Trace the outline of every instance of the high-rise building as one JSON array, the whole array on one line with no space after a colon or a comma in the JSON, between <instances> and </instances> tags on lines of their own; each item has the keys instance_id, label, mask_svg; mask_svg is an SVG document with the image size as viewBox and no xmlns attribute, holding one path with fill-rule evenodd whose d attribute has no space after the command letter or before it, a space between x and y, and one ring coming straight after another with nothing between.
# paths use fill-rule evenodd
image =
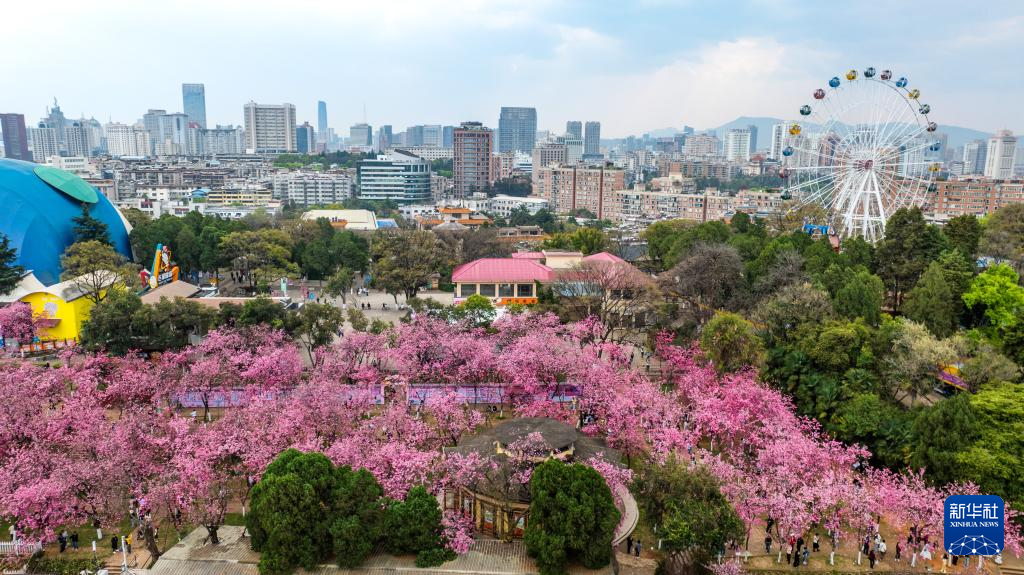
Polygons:
<instances>
[{"instance_id":1,"label":"high-rise building","mask_svg":"<svg viewBox=\"0 0 1024 575\"><path fill-rule=\"evenodd\" d=\"M535 173L536 168L553 164L561 164L566 162L566 147L564 143L552 142L544 142L535 146L532 156L532 165Z\"/></svg>"},{"instance_id":2,"label":"high-rise building","mask_svg":"<svg viewBox=\"0 0 1024 575\"><path fill-rule=\"evenodd\" d=\"M145 156L150 154L151 146L148 133L139 126L133 126L120 123L109 123L104 126L104 132L107 143L108 154L115 157L132 156Z\"/></svg>"},{"instance_id":3,"label":"high-rise building","mask_svg":"<svg viewBox=\"0 0 1024 575\"><path fill-rule=\"evenodd\" d=\"M601 127L600 122L594 121L589 121L585 123L583 159L593 159L602 157L600 149L600 135Z\"/></svg>"},{"instance_id":4,"label":"high-rise building","mask_svg":"<svg viewBox=\"0 0 1024 575\"><path fill-rule=\"evenodd\" d=\"M296 172L281 172L275 175L273 179L274 196L286 202L301 206L326 205L340 203L352 197L353 186L352 177L348 173L298 171Z\"/></svg>"},{"instance_id":5,"label":"high-rise building","mask_svg":"<svg viewBox=\"0 0 1024 575\"><path fill-rule=\"evenodd\" d=\"M318 101L317 105L318 115L317 134L319 143L325 143L328 129L327 108L325 101Z\"/></svg>"},{"instance_id":6,"label":"high-rise building","mask_svg":"<svg viewBox=\"0 0 1024 575\"><path fill-rule=\"evenodd\" d=\"M76 157L91 157L91 148L89 144L89 136L87 128L80 121L75 121L65 127L65 144L69 156Z\"/></svg>"},{"instance_id":7,"label":"high-rise building","mask_svg":"<svg viewBox=\"0 0 1024 575\"><path fill-rule=\"evenodd\" d=\"M54 128L56 132L59 146L60 145L64 144L66 121L65 117L58 104L56 98L54 98L54 107L47 109L47 115L43 120L47 127Z\"/></svg>"},{"instance_id":8,"label":"high-rise building","mask_svg":"<svg viewBox=\"0 0 1024 575\"><path fill-rule=\"evenodd\" d=\"M782 157L782 153L786 136L786 126L783 122L772 125L771 141L769 153L768 157L773 160L781 161Z\"/></svg>"},{"instance_id":9,"label":"high-rise building","mask_svg":"<svg viewBox=\"0 0 1024 575\"><path fill-rule=\"evenodd\" d=\"M985 168L984 175L989 178L1001 180L1007 180L1014 177L1017 139L1010 130L1003 130L988 140Z\"/></svg>"},{"instance_id":10,"label":"high-rise building","mask_svg":"<svg viewBox=\"0 0 1024 575\"><path fill-rule=\"evenodd\" d=\"M566 136L570 136L581 139L583 138L583 127L581 121L567 121L566 126Z\"/></svg>"},{"instance_id":11,"label":"high-rise building","mask_svg":"<svg viewBox=\"0 0 1024 575\"><path fill-rule=\"evenodd\" d=\"M59 155L59 144L56 128L49 127L46 122L40 122L37 128L27 128L28 139L31 148L33 161L37 163L45 163L49 157Z\"/></svg>"},{"instance_id":12,"label":"high-rise building","mask_svg":"<svg viewBox=\"0 0 1024 575\"><path fill-rule=\"evenodd\" d=\"M422 145L429 146L441 147L443 142L443 127L440 125L422 125Z\"/></svg>"},{"instance_id":13,"label":"high-rise building","mask_svg":"<svg viewBox=\"0 0 1024 575\"><path fill-rule=\"evenodd\" d=\"M620 169L602 167L562 166L534 167L534 185L533 196L547 200L550 209L559 213L572 213L580 209L585 209L593 213L600 219L604 219L612 208L612 196L616 191L625 189L625 172Z\"/></svg>"},{"instance_id":14,"label":"high-rise building","mask_svg":"<svg viewBox=\"0 0 1024 575\"><path fill-rule=\"evenodd\" d=\"M714 157L719 155L720 139L713 134L696 134L687 137L685 155L689 157L698 158Z\"/></svg>"},{"instance_id":15,"label":"high-rise building","mask_svg":"<svg viewBox=\"0 0 1024 575\"><path fill-rule=\"evenodd\" d=\"M442 147L450 148L453 147L455 126L445 125L442 130Z\"/></svg>"},{"instance_id":16,"label":"high-rise building","mask_svg":"<svg viewBox=\"0 0 1024 575\"><path fill-rule=\"evenodd\" d=\"M27 161L32 161L32 156L29 151L28 146L28 139L24 116L23 114L11 113L2 113L0 116L0 131L2 131L5 156L8 158Z\"/></svg>"},{"instance_id":17,"label":"high-rise building","mask_svg":"<svg viewBox=\"0 0 1024 575\"><path fill-rule=\"evenodd\" d=\"M498 153L519 151L527 153L531 153L534 148L536 136L537 122L536 109L531 107L502 107L500 111L498 133Z\"/></svg>"},{"instance_id":18,"label":"high-rise building","mask_svg":"<svg viewBox=\"0 0 1024 575\"><path fill-rule=\"evenodd\" d=\"M372 128L369 124L363 123L358 123L350 126L350 140L349 145L355 147L372 147L373 143L372 138Z\"/></svg>"},{"instance_id":19,"label":"high-rise building","mask_svg":"<svg viewBox=\"0 0 1024 575\"><path fill-rule=\"evenodd\" d=\"M467 197L473 193L483 191L492 184L493 180L491 169L491 157L493 150L493 132L478 122L463 122L460 127L455 129L453 135L454 150L453 155L453 188L455 196L462 198Z\"/></svg>"},{"instance_id":20,"label":"high-rise building","mask_svg":"<svg viewBox=\"0 0 1024 575\"><path fill-rule=\"evenodd\" d=\"M244 105L246 148L254 153L284 153L296 151L295 134L296 121L295 116L295 106L288 103L277 105L262 105L254 102L250 102Z\"/></svg>"},{"instance_id":21,"label":"high-rise building","mask_svg":"<svg viewBox=\"0 0 1024 575\"><path fill-rule=\"evenodd\" d=\"M193 148L190 148L189 119L185 113L159 114L147 118L150 114L144 115L144 122L147 126L153 148L153 153L159 156L187 155ZM155 120L155 130L150 131L148 123Z\"/></svg>"},{"instance_id":22,"label":"high-rise building","mask_svg":"<svg viewBox=\"0 0 1024 575\"><path fill-rule=\"evenodd\" d=\"M575 164L583 160L584 140L577 136L568 133L560 140L564 146L565 150L565 163L570 164Z\"/></svg>"},{"instance_id":23,"label":"high-rise building","mask_svg":"<svg viewBox=\"0 0 1024 575\"><path fill-rule=\"evenodd\" d=\"M751 139L752 135L749 128L735 128L728 131L726 138L726 159L731 162L748 162L751 156Z\"/></svg>"},{"instance_id":24,"label":"high-rise building","mask_svg":"<svg viewBox=\"0 0 1024 575\"><path fill-rule=\"evenodd\" d=\"M183 111L188 116L189 121L197 123L200 127L205 129L207 127L206 120L205 90L204 84L200 83L182 83Z\"/></svg>"},{"instance_id":25,"label":"high-rise building","mask_svg":"<svg viewBox=\"0 0 1024 575\"><path fill-rule=\"evenodd\" d=\"M378 129L377 136L376 149L379 151L384 151L392 147L394 142L394 139L391 125L383 125Z\"/></svg>"},{"instance_id":26,"label":"high-rise building","mask_svg":"<svg viewBox=\"0 0 1024 575\"><path fill-rule=\"evenodd\" d=\"M302 125L296 127L296 147L298 152L304 154L315 153L315 132L312 125L305 121Z\"/></svg>"},{"instance_id":27,"label":"high-rise building","mask_svg":"<svg viewBox=\"0 0 1024 575\"><path fill-rule=\"evenodd\" d=\"M402 145L407 147L424 145L424 126L422 125L409 126L404 133L404 137Z\"/></svg>"},{"instance_id":28,"label":"high-rise building","mask_svg":"<svg viewBox=\"0 0 1024 575\"><path fill-rule=\"evenodd\" d=\"M750 134L749 152L749 156L752 156L756 153L758 144L758 129L756 125L751 124L747 126L747 128Z\"/></svg>"},{"instance_id":29,"label":"high-rise building","mask_svg":"<svg viewBox=\"0 0 1024 575\"><path fill-rule=\"evenodd\" d=\"M410 153L400 150L394 150L386 154L379 155L374 159L367 159L359 162L357 180L360 198L370 200L390 200L406 203L419 203L431 201L431 175L430 162Z\"/></svg>"},{"instance_id":30,"label":"high-rise building","mask_svg":"<svg viewBox=\"0 0 1024 575\"><path fill-rule=\"evenodd\" d=\"M978 139L964 144L962 158L964 175L977 174L982 174L985 168L987 155L987 141Z\"/></svg>"},{"instance_id":31,"label":"high-rise building","mask_svg":"<svg viewBox=\"0 0 1024 575\"><path fill-rule=\"evenodd\" d=\"M214 128L209 128L202 130L203 146L203 153L207 155L227 155L244 154L246 145L245 142L244 131L241 126L236 127L232 125L218 125Z\"/></svg>"}]
</instances>

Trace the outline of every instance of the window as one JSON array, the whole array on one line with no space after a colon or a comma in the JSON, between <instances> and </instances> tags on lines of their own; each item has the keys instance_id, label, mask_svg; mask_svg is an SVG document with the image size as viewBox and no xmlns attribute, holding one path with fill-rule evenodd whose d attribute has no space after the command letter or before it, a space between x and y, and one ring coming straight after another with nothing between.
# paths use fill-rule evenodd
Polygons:
<instances>
[{"instance_id":1,"label":"window","mask_svg":"<svg viewBox=\"0 0 1024 575\"><path fill-rule=\"evenodd\" d=\"M495 297L495 284L479 284L479 291L480 295L487 297Z\"/></svg>"},{"instance_id":2,"label":"window","mask_svg":"<svg viewBox=\"0 0 1024 575\"><path fill-rule=\"evenodd\" d=\"M517 284L517 297L533 297L534 293L534 284Z\"/></svg>"},{"instance_id":3,"label":"window","mask_svg":"<svg viewBox=\"0 0 1024 575\"><path fill-rule=\"evenodd\" d=\"M499 288L498 293L499 297L514 297L514 284L499 284Z\"/></svg>"},{"instance_id":4,"label":"window","mask_svg":"<svg viewBox=\"0 0 1024 575\"><path fill-rule=\"evenodd\" d=\"M460 297L468 297L477 293L477 284L460 284Z\"/></svg>"}]
</instances>

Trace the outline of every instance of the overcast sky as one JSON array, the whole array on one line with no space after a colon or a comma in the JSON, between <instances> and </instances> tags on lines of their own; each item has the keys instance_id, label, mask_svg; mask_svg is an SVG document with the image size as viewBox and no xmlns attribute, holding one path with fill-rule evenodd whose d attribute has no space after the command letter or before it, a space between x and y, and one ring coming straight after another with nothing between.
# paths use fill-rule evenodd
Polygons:
<instances>
[{"instance_id":1,"label":"overcast sky","mask_svg":"<svg viewBox=\"0 0 1024 575\"><path fill-rule=\"evenodd\" d=\"M813 90L849 68L890 68L920 88L937 122L989 131L1005 128L1024 131L1024 2L1017 0L906 2L900 0L703 2L695 0L592 1L530 0L332 0L81 1L49 0L42 2L4 2L5 57L0 59L0 112L22 112L35 123L55 96L67 116L133 122L151 107L181 112L181 82L205 83L208 124L241 122L244 102L295 103L299 120L315 124L316 100L327 101L330 125L346 136L348 126L365 118L374 126L393 124L397 132L412 124L479 120L495 127L501 105L535 106L539 129L563 130L566 119L601 120L605 137L617 137L672 126L714 127L741 115L791 117Z\"/></svg>"}]
</instances>

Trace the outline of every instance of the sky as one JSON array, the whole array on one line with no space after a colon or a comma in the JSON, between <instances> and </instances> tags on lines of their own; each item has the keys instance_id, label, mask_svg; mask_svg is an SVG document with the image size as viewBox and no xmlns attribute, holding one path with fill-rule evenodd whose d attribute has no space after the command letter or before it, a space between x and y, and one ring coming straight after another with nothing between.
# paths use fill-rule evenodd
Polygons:
<instances>
[{"instance_id":1,"label":"sky","mask_svg":"<svg viewBox=\"0 0 1024 575\"><path fill-rule=\"evenodd\" d=\"M182 111L181 83L205 83L208 124L241 124L243 103L293 103L299 120L316 124L316 100L327 101L330 125L341 135L364 118L375 127L390 123L397 132L412 124L453 124L474 119L496 128L500 106L532 106L538 110L538 128L562 133L566 120L600 120L603 137L621 137L669 127L713 128L741 116L789 117L834 75L871 66L907 76L931 106L936 122L990 131L1007 128L1024 133L1024 81L1020 61L1024 53L1024 2L1017 0L906 2L898 0L819 1L761 0L737 1L659 0L607 1L537 0L229 1L49 0L45 2L11 2L3 8L6 56L0 59L0 112L24 112L28 123L36 122L56 96L65 115L134 123L149 108Z\"/></svg>"}]
</instances>

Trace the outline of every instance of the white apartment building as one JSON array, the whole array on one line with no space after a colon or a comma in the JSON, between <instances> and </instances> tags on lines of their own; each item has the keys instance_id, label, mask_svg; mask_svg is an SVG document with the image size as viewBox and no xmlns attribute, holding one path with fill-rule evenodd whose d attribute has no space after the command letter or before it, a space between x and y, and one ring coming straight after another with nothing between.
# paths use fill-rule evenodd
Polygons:
<instances>
[{"instance_id":1,"label":"white apartment building","mask_svg":"<svg viewBox=\"0 0 1024 575\"><path fill-rule=\"evenodd\" d=\"M96 173L86 156L69 156L65 157L57 156L52 156L47 159L47 165L83 176L94 176Z\"/></svg>"},{"instance_id":2,"label":"white apartment building","mask_svg":"<svg viewBox=\"0 0 1024 575\"><path fill-rule=\"evenodd\" d=\"M28 138L28 143L33 155L33 161L37 163L44 163L49 157L59 155L59 143L56 128L45 127L27 128Z\"/></svg>"},{"instance_id":3,"label":"white apartment building","mask_svg":"<svg viewBox=\"0 0 1024 575\"><path fill-rule=\"evenodd\" d=\"M1017 139L1010 130L1003 130L988 140L987 153L984 175L990 179L1007 180L1014 177Z\"/></svg>"},{"instance_id":4,"label":"white apartment building","mask_svg":"<svg viewBox=\"0 0 1024 575\"><path fill-rule=\"evenodd\" d=\"M750 160L750 154L752 134L750 129L746 128L737 128L735 129L730 129L726 137L726 145L725 152L727 161L738 163L744 163Z\"/></svg>"},{"instance_id":5,"label":"white apartment building","mask_svg":"<svg viewBox=\"0 0 1024 575\"><path fill-rule=\"evenodd\" d=\"M450 147L422 146L395 146L387 151L395 150L409 153L431 162L436 160L451 159L454 157L454 149Z\"/></svg>"},{"instance_id":6,"label":"white apartment building","mask_svg":"<svg viewBox=\"0 0 1024 575\"><path fill-rule=\"evenodd\" d=\"M719 154L720 141L718 137L712 134L696 134L687 137L685 147L685 156L700 158L718 156Z\"/></svg>"},{"instance_id":7,"label":"white apartment building","mask_svg":"<svg viewBox=\"0 0 1024 575\"><path fill-rule=\"evenodd\" d=\"M786 125L783 123L777 123L772 126L770 150L769 151L769 159L781 161L782 157L782 151L784 147L787 133L786 130Z\"/></svg>"},{"instance_id":8,"label":"white apartment building","mask_svg":"<svg viewBox=\"0 0 1024 575\"><path fill-rule=\"evenodd\" d=\"M548 209L548 202L545 198L531 197L520 197L504 195L497 195L490 199L490 213L496 216L504 217L508 217L512 211L520 207L524 207L529 214L533 215L543 209Z\"/></svg>"},{"instance_id":9,"label":"white apartment building","mask_svg":"<svg viewBox=\"0 0 1024 575\"><path fill-rule=\"evenodd\" d=\"M112 157L133 156L148 156L151 149L149 134L141 127L119 123L108 123L104 126L104 130L108 152Z\"/></svg>"},{"instance_id":10,"label":"white apartment building","mask_svg":"<svg viewBox=\"0 0 1024 575\"><path fill-rule=\"evenodd\" d=\"M244 113L245 145L247 153L284 153L296 151L296 119L295 106L287 103L278 105L262 105L254 102L250 102L244 105Z\"/></svg>"},{"instance_id":11,"label":"white apartment building","mask_svg":"<svg viewBox=\"0 0 1024 575\"><path fill-rule=\"evenodd\" d=\"M315 172L298 171L277 173L273 179L274 196L284 202L290 202L300 206L309 206L337 204L353 196L354 184L353 174L333 172L321 173Z\"/></svg>"}]
</instances>

